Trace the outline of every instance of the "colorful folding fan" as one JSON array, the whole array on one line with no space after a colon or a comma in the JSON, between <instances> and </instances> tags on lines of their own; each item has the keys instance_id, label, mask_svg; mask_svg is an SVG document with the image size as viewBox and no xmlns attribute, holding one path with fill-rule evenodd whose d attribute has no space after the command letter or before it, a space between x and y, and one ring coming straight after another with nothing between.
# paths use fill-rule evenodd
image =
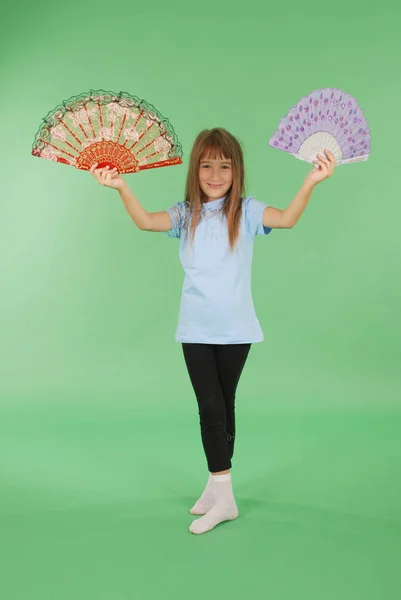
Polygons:
<instances>
[{"instance_id":1,"label":"colorful folding fan","mask_svg":"<svg viewBox=\"0 0 401 600\"><path fill-rule=\"evenodd\" d=\"M340 89L330 88L316 90L298 102L279 123L278 128L269 141L269 145L292 154L297 158L311 163L315 161L318 153L324 156L325 147L335 155L337 165L367 160L371 149L370 144L371 139L368 124L356 100L351 96Z\"/></svg>"},{"instance_id":2,"label":"colorful folding fan","mask_svg":"<svg viewBox=\"0 0 401 600\"><path fill-rule=\"evenodd\" d=\"M34 156L73 166L82 170L89 170L94 163L99 163L99 167L116 167L119 173L135 173L141 170L174 165L182 163L182 150L172 126L154 107L145 101L123 92L116 94L99 90L73 97L65 101L46 116L35 138L32 150Z\"/></svg>"}]
</instances>

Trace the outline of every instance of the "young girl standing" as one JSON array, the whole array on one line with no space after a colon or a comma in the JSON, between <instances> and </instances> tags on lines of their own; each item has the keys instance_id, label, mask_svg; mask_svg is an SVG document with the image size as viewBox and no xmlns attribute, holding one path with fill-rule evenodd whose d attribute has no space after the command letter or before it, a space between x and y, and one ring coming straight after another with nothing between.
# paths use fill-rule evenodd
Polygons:
<instances>
[{"instance_id":1,"label":"young girl standing","mask_svg":"<svg viewBox=\"0 0 401 600\"><path fill-rule=\"evenodd\" d=\"M184 202L177 203L165 211L152 213L145 210L115 169L97 169L96 163L91 169L91 173L101 185L117 189L127 211L139 229L147 231L164 232L170 237L180 238L180 259L185 272L176 338L182 345L184 358L198 404L202 442L210 475L203 493L190 511L193 515L204 515L191 523L189 530L193 533L200 534L210 530L221 522L234 519L239 515L233 492L230 472L235 440L235 399L236 389L252 343L263 341L264 337L255 312L251 292L251 269L254 239L256 235L268 235L273 228L291 228L295 226L307 205L315 185L334 174L335 156L326 150L325 157L318 155L315 168L307 175L298 192L287 208L281 211L244 194L244 165L242 149L237 139L223 128L202 131L195 141L191 154Z\"/></svg>"}]
</instances>

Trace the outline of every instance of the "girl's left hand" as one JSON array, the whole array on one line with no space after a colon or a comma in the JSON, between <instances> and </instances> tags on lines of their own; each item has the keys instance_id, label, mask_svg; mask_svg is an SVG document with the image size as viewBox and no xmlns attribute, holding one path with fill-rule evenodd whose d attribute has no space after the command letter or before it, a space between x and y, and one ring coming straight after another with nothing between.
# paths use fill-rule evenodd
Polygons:
<instances>
[{"instance_id":1,"label":"girl's left hand","mask_svg":"<svg viewBox=\"0 0 401 600\"><path fill-rule=\"evenodd\" d=\"M313 183L315 185L328 178L333 175L336 160L333 154L325 149L326 157L322 157L319 153L317 156L317 160L312 162L316 165L318 165L318 168L315 167L307 176L305 179L305 182Z\"/></svg>"}]
</instances>

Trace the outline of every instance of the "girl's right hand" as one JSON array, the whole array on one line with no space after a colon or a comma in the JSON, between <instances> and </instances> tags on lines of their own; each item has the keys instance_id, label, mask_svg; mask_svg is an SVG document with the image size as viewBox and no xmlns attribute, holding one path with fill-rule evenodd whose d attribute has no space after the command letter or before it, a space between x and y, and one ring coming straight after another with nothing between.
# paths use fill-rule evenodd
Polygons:
<instances>
[{"instance_id":1,"label":"girl's right hand","mask_svg":"<svg viewBox=\"0 0 401 600\"><path fill-rule=\"evenodd\" d=\"M104 186L119 190L123 188L127 183L122 179L117 170L117 168L111 169L111 171L109 167L101 168L96 168L99 163L95 163L90 169L90 172L98 182L100 185Z\"/></svg>"}]
</instances>

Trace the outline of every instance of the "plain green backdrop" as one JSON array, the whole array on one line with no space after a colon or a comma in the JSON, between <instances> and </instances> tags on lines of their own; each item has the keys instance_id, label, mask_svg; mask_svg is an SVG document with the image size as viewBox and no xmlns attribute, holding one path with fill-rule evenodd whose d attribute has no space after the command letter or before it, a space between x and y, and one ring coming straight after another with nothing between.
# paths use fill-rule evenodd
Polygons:
<instances>
[{"instance_id":1,"label":"plain green backdrop","mask_svg":"<svg viewBox=\"0 0 401 600\"><path fill-rule=\"evenodd\" d=\"M399 76L401 8L381 3L233 2L75 2L59 4L48 2L8 4L0 25L1 126L0 319L0 595L5 600L119 600L131 598L253 598L326 600L397 599L401 593L398 567L400 552L401 386L399 120L401 85ZM182 199L189 154L195 136L202 128L225 127L240 139L245 151L248 193L273 206L286 208L311 167L267 146L280 118L303 96L323 86L340 88L357 98L372 131L372 153L369 162L338 167L331 179L319 185L297 227L255 240L252 293L266 342L253 345L237 394L237 438L232 477L241 517L203 536L189 535L189 509L206 483L207 471L200 440L197 407L179 346L174 339L183 275L178 256L178 242L159 234L138 231L126 213L116 191L100 187L89 174L30 156L33 139L43 117L63 100L91 89L122 90L147 100L172 122L184 149L184 165L125 176L147 211L160 211Z\"/></svg>"}]
</instances>

